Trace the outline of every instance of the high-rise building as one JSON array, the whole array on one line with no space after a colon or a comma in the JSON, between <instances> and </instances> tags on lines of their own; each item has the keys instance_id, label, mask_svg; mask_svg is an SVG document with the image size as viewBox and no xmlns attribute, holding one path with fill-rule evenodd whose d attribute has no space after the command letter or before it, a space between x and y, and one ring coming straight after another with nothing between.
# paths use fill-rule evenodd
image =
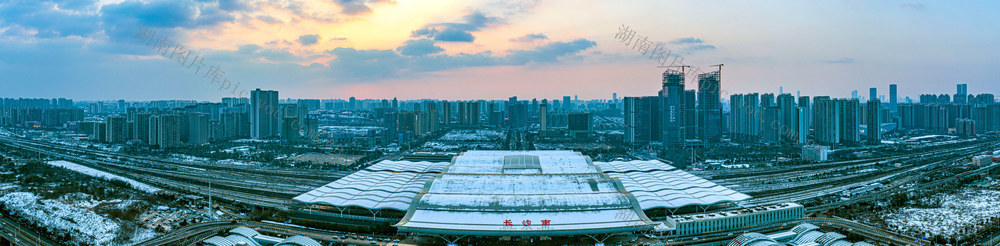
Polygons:
<instances>
[{"instance_id":1,"label":"high-rise building","mask_svg":"<svg viewBox=\"0 0 1000 246\"><path fill-rule=\"evenodd\" d=\"M249 103L249 98L242 97L242 98L226 97L222 98L222 104L226 105L228 107L237 107L241 105L248 105Z\"/></svg>"},{"instance_id":2,"label":"high-rise building","mask_svg":"<svg viewBox=\"0 0 1000 246\"><path fill-rule=\"evenodd\" d=\"M683 120L684 138L690 140L701 139L701 133L698 128L699 124L698 114L697 116L698 111L696 103L696 96L697 94L695 90L686 90L684 94L683 113Z\"/></svg>"},{"instance_id":3,"label":"high-rise building","mask_svg":"<svg viewBox=\"0 0 1000 246\"><path fill-rule=\"evenodd\" d=\"M956 134L960 136L976 136L976 130L975 132L976 126L975 122L971 119L966 118L956 119Z\"/></svg>"},{"instance_id":4,"label":"high-rise building","mask_svg":"<svg viewBox=\"0 0 1000 246\"><path fill-rule=\"evenodd\" d=\"M813 132L817 143L829 146L836 146L840 144L841 137L840 139L841 128L840 119L841 105L829 97L827 96L818 96L814 98L813 114L814 112L813 121L814 128Z\"/></svg>"},{"instance_id":5,"label":"high-rise building","mask_svg":"<svg viewBox=\"0 0 1000 246\"><path fill-rule=\"evenodd\" d=\"M776 106L775 103L775 95L771 93L764 93L766 94L761 94L760 97L761 108Z\"/></svg>"},{"instance_id":6,"label":"high-rise building","mask_svg":"<svg viewBox=\"0 0 1000 246\"><path fill-rule=\"evenodd\" d=\"M777 97L778 117L778 124L774 124L777 128L780 138L780 143L797 143L797 136L790 134L798 130L798 109L795 103L795 97L790 94L781 94ZM770 120L765 122L771 124Z\"/></svg>"},{"instance_id":7,"label":"high-rise building","mask_svg":"<svg viewBox=\"0 0 1000 246\"><path fill-rule=\"evenodd\" d=\"M721 88L720 73L717 71L698 75L699 86L698 97L698 121L699 127L695 128L701 130L700 139L708 144L718 143L721 139L723 133L722 129L724 125L722 115L722 107L720 95Z\"/></svg>"},{"instance_id":8,"label":"high-rise building","mask_svg":"<svg viewBox=\"0 0 1000 246\"><path fill-rule=\"evenodd\" d=\"M760 141L760 107L759 94L753 93L751 94L736 94L730 96L730 127L731 137L734 141L742 143L756 143Z\"/></svg>"},{"instance_id":9,"label":"high-rise building","mask_svg":"<svg viewBox=\"0 0 1000 246\"><path fill-rule=\"evenodd\" d=\"M126 122L126 118L122 116L114 116L106 118L107 136L107 143L124 143L128 141L128 127Z\"/></svg>"},{"instance_id":10,"label":"high-rise building","mask_svg":"<svg viewBox=\"0 0 1000 246\"><path fill-rule=\"evenodd\" d=\"M132 138L141 142L141 143L148 144L150 143L149 138L149 126L151 114L149 113L141 112L135 114L135 118L132 123L134 125L132 128L133 131Z\"/></svg>"},{"instance_id":11,"label":"high-rise building","mask_svg":"<svg viewBox=\"0 0 1000 246\"><path fill-rule=\"evenodd\" d=\"M855 145L860 143L860 117L859 113L860 107L860 101L857 99L837 99L838 104L841 104L840 108L841 112L840 113L841 143Z\"/></svg>"},{"instance_id":12,"label":"high-rise building","mask_svg":"<svg viewBox=\"0 0 1000 246\"><path fill-rule=\"evenodd\" d=\"M897 88L897 84L890 84L889 87L889 108L892 113L895 114L898 112L897 100L898 100Z\"/></svg>"},{"instance_id":13,"label":"high-rise building","mask_svg":"<svg viewBox=\"0 0 1000 246\"><path fill-rule=\"evenodd\" d=\"M986 118L985 122L986 122L984 127L987 131L991 132L1000 131L1000 104L994 104L990 104L986 105Z\"/></svg>"},{"instance_id":14,"label":"high-rise building","mask_svg":"<svg viewBox=\"0 0 1000 246\"><path fill-rule=\"evenodd\" d=\"M575 110L574 104L572 101L570 96L564 96L562 102L563 111L570 111Z\"/></svg>"},{"instance_id":15,"label":"high-rise building","mask_svg":"<svg viewBox=\"0 0 1000 246\"><path fill-rule=\"evenodd\" d=\"M655 96L648 96L646 97L624 97L624 104L625 142L635 145L642 145L647 144L653 141L659 141L661 137L660 122L661 118L660 113L660 98Z\"/></svg>"},{"instance_id":16,"label":"high-rise building","mask_svg":"<svg viewBox=\"0 0 1000 246\"><path fill-rule=\"evenodd\" d=\"M305 108L305 112L307 113L314 110L318 110L320 109L321 101L317 99L300 99L296 102L301 108Z\"/></svg>"},{"instance_id":17,"label":"high-rise building","mask_svg":"<svg viewBox=\"0 0 1000 246\"><path fill-rule=\"evenodd\" d=\"M661 121L663 134L662 140L664 147L668 149L679 149L684 142L685 129L684 128L684 99L685 89L684 82L685 76L683 72L669 69L662 74L662 90L658 93L661 101L662 119Z\"/></svg>"},{"instance_id":18,"label":"high-rise building","mask_svg":"<svg viewBox=\"0 0 1000 246\"><path fill-rule=\"evenodd\" d=\"M476 101L463 101L458 103L459 115L459 124L464 125L480 125L481 123L480 102Z\"/></svg>"},{"instance_id":19,"label":"high-rise building","mask_svg":"<svg viewBox=\"0 0 1000 246\"><path fill-rule=\"evenodd\" d=\"M776 123L780 122L780 108L775 106L770 106L762 109L762 114L761 119L764 124L762 125L761 130L761 139L763 143L772 144L778 144L782 142L781 128Z\"/></svg>"},{"instance_id":20,"label":"high-rise building","mask_svg":"<svg viewBox=\"0 0 1000 246\"><path fill-rule=\"evenodd\" d=\"M869 100L878 100L877 88L873 88L875 87L871 88L870 89L869 96Z\"/></svg>"},{"instance_id":21,"label":"high-rise building","mask_svg":"<svg viewBox=\"0 0 1000 246\"><path fill-rule=\"evenodd\" d=\"M275 137L279 136L281 132L281 122L283 117L282 110L278 102L278 91L262 90L258 89L251 91L250 123L251 129L251 137L254 139L259 139Z\"/></svg>"},{"instance_id":22,"label":"high-rise building","mask_svg":"<svg viewBox=\"0 0 1000 246\"><path fill-rule=\"evenodd\" d=\"M300 137L300 130L301 124L298 117L285 117L281 122L281 131L280 135L283 140L290 142L297 142Z\"/></svg>"},{"instance_id":23,"label":"high-rise building","mask_svg":"<svg viewBox=\"0 0 1000 246\"><path fill-rule=\"evenodd\" d=\"M442 117L441 121L442 125L446 127L450 125L451 124L452 110L452 103L448 101L442 101Z\"/></svg>"},{"instance_id":24,"label":"high-rise building","mask_svg":"<svg viewBox=\"0 0 1000 246\"><path fill-rule=\"evenodd\" d=\"M808 136L810 132L808 130L813 127L813 123L812 119L813 115L812 111L812 107L809 96L798 96L798 102L797 106L800 108L804 108L804 110L800 110L800 114L805 114L805 116L801 117L799 124L807 130L805 131L800 131L799 134Z\"/></svg>"},{"instance_id":25,"label":"high-rise building","mask_svg":"<svg viewBox=\"0 0 1000 246\"><path fill-rule=\"evenodd\" d=\"M151 137L155 137L155 145L162 149L165 148L181 147L181 126L182 124L180 115L172 114L169 115L160 115L151 117L151 125L150 129L151 133Z\"/></svg>"},{"instance_id":26,"label":"high-rise building","mask_svg":"<svg viewBox=\"0 0 1000 246\"><path fill-rule=\"evenodd\" d=\"M205 114L199 113L193 113L189 115L187 124L189 124L188 137L188 144L193 145L200 145L209 144L211 137L211 126L209 116Z\"/></svg>"},{"instance_id":27,"label":"high-rise building","mask_svg":"<svg viewBox=\"0 0 1000 246\"><path fill-rule=\"evenodd\" d=\"M547 127L548 121L547 123L548 115L548 107L547 100L545 99L544 98L539 106L539 114L540 132L544 132L548 130Z\"/></svg>"},{"instance_id":28,"label":"high-rise building","mask_svg":"<svg viewBox=\"0 0 1000 246\"><path fill-rule=\"evenodd\" d=\"M867 116L866 129L868 144L875 145L881 143L881 125L882 121L881 108L880 101L876 100L869 100L865 106Z\"/></svg>"},{"instance_id":29,"label":"high-rise building","mask_svg":"<svg viewBox=\"0 0 1000 246\"><path fill-rule=\"evenodd\" d=\"M984 105L976 105L971 108L971 118L975 123L976 128L974 129L976 134L981 134L986 132L988 115L987 112L987 107Z\"/></svg>"},{"instance_id":30,"label":"high-rise building","mask_svg":"<svg viewBox=\"0 0 1000 246\"><path fill-rule=\"evenodd\" d=\"M968 96L967 85L968 84L957 84L957 90L955 95L953 99L956 104L964 104L968 103L967 94Z\"/></svg>"},{"instance_id":31,"label":"high-rise building","mask_svg":"<svg viewBox=\"0 0 1000 246\"><path fill-rule=\"evenodd\" d=\"M583 113L571 113L567 115L568 121L568 131L570 136L574 138L589 138L593 132L593 121L592 116L590 112Z\"/></svg>"},{"instance_id":32,"label":"high-rise building","mask_svg":"<svg viewBox=\"0 0 1000 246\"><path fill-rule=\"evenodd\" d=\"M108 126L107 122L96 122L98 123L94 124L95 129L94 130L95 134L94 134L97 141L102 142L109 142L108 139Z\"/></svg>"},{"instance_id":33,"label":"high-rise building","mask_svg":"<svg viewBox=\"0 0 1000 246\"><path fill-rule=\"evenodd\" d=\"M803 107L801 106L797 108L797 121L798 123L795 130L793 132L786 134L789 139L794 139L795 142L800 145L807 143L807 138L809 134L810 125L808 123L811 116L812 115L808 107Z\"/></svg>"}]
</instances>

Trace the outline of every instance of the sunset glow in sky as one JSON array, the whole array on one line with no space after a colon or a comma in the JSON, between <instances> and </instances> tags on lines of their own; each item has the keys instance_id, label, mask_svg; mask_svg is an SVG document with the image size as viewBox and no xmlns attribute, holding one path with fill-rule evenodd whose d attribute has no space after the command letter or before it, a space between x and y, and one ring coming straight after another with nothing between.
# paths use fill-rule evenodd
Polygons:
<instances>
[{"instance_id":1,"label":"sunset glow in sky","mask_svg":"<svg viewBox=\"0 0 1000 246\"><path fill-rule=\"evenodd\" d=\"M884 95L890 82L899 84L899 95L915 97L922 93L954 93L955 83L969 83L969 93L999 93L1000 39L1000 3L993 1L590 1L331 0L242 1L236 0L42 0L0 0L0 97L64 97L82 100L131 100L190 99L214 101L233 95L134 38L141 24L202 56L205 64L220 67L226 77L246 88L279 89L281 98L427 98L450 99L554 98L577 94L581 99L610 98L613 91L620 96L655 95L663 67L613 38L622 24L678 53L687 65L704 67L724 63L722 88L730 92L777 92L780 85L786 92L844 97L876 84ZM696 88L694 81L687 81L690 89Z\"/></svg>"}]
</instances>

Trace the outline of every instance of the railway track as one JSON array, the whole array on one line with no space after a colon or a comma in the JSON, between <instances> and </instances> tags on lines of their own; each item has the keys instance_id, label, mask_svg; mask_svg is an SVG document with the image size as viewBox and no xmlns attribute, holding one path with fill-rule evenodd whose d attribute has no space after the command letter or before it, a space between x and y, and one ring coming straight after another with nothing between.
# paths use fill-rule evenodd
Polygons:
<instances>
[{"instance_id":1,"label":"railway track","mask_svg":"<svg viewBox=\"0 0 1000 246\"><path fill-rule=\"evenodd\" d=\"M916 175L921 175L920 171L932 166L938 165L926 164L924 165L912 164L883 171L875 174L859 175L854 175L842 178L831 179L824 182L779 189L773 189L750 193L754 198L747 201L747 204L756 205L762 205L785 202L796 202L826 195L845 190L848 188L890 178L904 174L913 173ZM998 144L990 142L953 150L936 151L934 158L929 158L922 160L938 164L946 160L950 160L964 157L976 153L994 149Z\"/></svg>"},{"instance_id":2,"label":"railway track","mask_svg":"<svg viewBox=\"0 0 1000 246\"><path fill-rule=\"evenodd\" d=\"M292 197L333 181L349 174L345 171L285 170L251 169L253 167L223 167L218 165L202 163L186 163L152 158L138 157L100 151L96 151L50 143L4 137L0 137L0 141L10 146L72 161L85 166L159 186L174 191L207 195L231 201L259 206L276 208L286 210L293 207L298 203L291 200Z\"/></svg>"}]
</instances>

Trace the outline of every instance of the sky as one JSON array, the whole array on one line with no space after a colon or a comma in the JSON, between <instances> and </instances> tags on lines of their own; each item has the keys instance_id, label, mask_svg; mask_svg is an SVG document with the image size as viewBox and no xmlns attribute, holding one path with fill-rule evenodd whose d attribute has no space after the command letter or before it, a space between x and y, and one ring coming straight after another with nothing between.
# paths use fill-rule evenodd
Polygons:
<instances>
[{"instance_id":1,"label":"sky","mask_svg":"<svg viewBox=\"0 0 1000 246\"><path fill-rule=\"evenodd\" d=\"M780 86L788 93L848 97L854 89L867 96L869 87L877 87L883 96L891 83L899 84L899 95L916 99L920 93L955 93L955 83L967 83L970 93L1000 93L1000 27L1000 1L612 1L583 0L561 1L519 0L293 0L275 1L205 0L0 0L0 97L47 98L65 97L80 100L140 100L183 99L218 101L223 97L248 96L247 89L278 90L281 98L338 98L463 99L554 98L570 95L585 99L656 95L661 83L662 65L681 64L691 66L686 87L696 89L695 74L722 68L722 95L749 92L777 93ZM670 51L666 64L650 58L652 48L643 51L636 39ZM627 45L619 33L634 33Z\"/></svg>"}]
</instances>

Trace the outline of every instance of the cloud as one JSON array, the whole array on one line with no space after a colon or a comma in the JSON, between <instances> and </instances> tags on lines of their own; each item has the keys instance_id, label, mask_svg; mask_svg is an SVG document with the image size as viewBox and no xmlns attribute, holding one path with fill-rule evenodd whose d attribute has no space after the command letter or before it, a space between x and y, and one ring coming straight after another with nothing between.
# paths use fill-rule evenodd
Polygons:
<instances>
[{"instance_id":1,"label":"cloud","mask_svg":"<svg viewBox=\"0 0 1000 246\"><path fill-rule=\"evenodd\" d=\"M589 48L596 46L595 42L585 39L580 39L569 42L555 42L544 45L531 50L509 50L510 54L507 58L512 64L521 65L531 62L551 63L556 62L558 58L578 53Z\"/></svg>"},{"instance_id":2,"label":"cloud","mask_svg":"<svg viewBox=\"0 0 1000 246\"><path fill-rule=\"evenodd\" d=\"M341 7L341 13L349 15L353 15L366 14L372 12L370 5L381 3L393 3L393 1L383 0L334 0L335 3Z\"/></svg>"},{"instance_id":3,"label":"cloud","mask_svg":"<svg viewBox=\"0 0 1000 246\"><path fill-rule=\"evenodd\" d=\"M498 18L488 16L480 12L474 12L463 17L464 22L456 23L437 23L428 25L420 29L411 32L411 37L422 37L431 39L435 41L452 42L473 42L475 38L471 33L477 31L487 26L501 22Z\"/></svg>"},{"instance_id":4,"label":"cloud","mask_svg":"<svg viewBox=\"0 0 1000 246\"><path fill-rule=\"evenodd\" d=\"M852 64L856 61L852 58L848 58L844 57L846 58L842 58L830 60L823 60L824 63L837 64Z\"/></svg>"},{"instance_id":5,"label":"cloud","mask_svg":"<svg viewBox=\"0 0 1000 246\"><path fill-rule=\"evenodd\" d=\"M56 3L59 9L68 10L79 10L86 9L90 7L95 6L97 1L93 0L53 0L52 2Z\"/></svg>"},{"instance_id":6,"label":"cloud","mask_svg":"<svg viewBox=\"0 0 1000 246\"><path fill-rule=\"evenodd\" d=\"M703 44L699 45L693 45L685 48L685 52L686 51L690 53L691 52L705 50L713 50L717 48L713 45Z\"/></svg>"},{"instance_id":7,"label":"cloud","mask_svg":"<svg viewBox=\"0 0 1000 246\"><path fill-rule=\"evenodd\" d=\"M156 0L148 2L130 0L123 2L105 5L101 9L101 25L104 29L106 35L110 37L112 41L123 42L130 42L140 24L155 29L159 35L164 35L173 38L178 38L177 31L181 29L188 29L205 26L212 26L220 23L231 22L235 19L233 14L217 7L213 4L189 0Z\"/></svg>"},{"instance_id":8,"label":"cloud","mask_svg":"<svg viewBox=\"0 0 1000 246\"><path fill-rule=\"evenodd\" d=\"M702 44L703 42L703 40L698 38L690 37L686 37L688 38L682 38L671 41L671 43L678 44Z\"/></svg>"},{"instance_id":9,"label":"cloud","mask_svg":"<svg viewBox=\"0 0 1000 246\"><path fill-rule=\"evenodd\" d=\"M900 7L907 8L915 10L922 10L926 8L926 7L924 4L920 3L902 3L901 2Z\"/></svg>"},{"instance_id":10,"label":"cloud","mask_svg":"<svg viewBox=\"0 0 1000 246\"><path fill-rule=\"evenodd\" d=\"M293 63L305 60L285 50L268 49L256 44L247 44L238 46L237 50L233 51L227 50L214 50L206 52L205 57L214 61L218 61L236 63L251 61L278 63Z\"/></svg>"},{"instance_id":11,"label":"cloud","mask_svg":"<svg viewBox=\"0 0 1000 246\"><path fill-rule=\"evenodd\" d=\"M261 16L257 16L256 19L264 22L270 24L282 24L284 23L280 20L271 16L265 15L259 15Z\"/></svg>"},{"instance_id":12,"label":"cloud","mask_svg":"<svg viewBox=\"0 0 1000 246\"><path fill-rule=\"evenodd\" d=\"M534 34L527 34L523 36L515 38L511 38L510 41L513 42L531 42L539 40L547 40L548 38L547 36L541 33L536 33Z\"/></svg>"},{"instance_id":13,"label":"cloud","mask_svg":"<svg viewBox=\"0 0 1000 246\"><path fill-rule=\"evenodd\" d=\"M247 10L250 6L242 1L243 0L218 0L218 4L220 9L228 11Z\"/></svg>"},{"instance_id":14,"label":"cloud","mask_svg":"<svg viewBox=\"0 0 1000 246\"><path fill-rule=\"evenodd\" d=\"M298 38L298 42L303 45L309 46L317 43L320 37L318 34L308 34L306 35L302 35Z\"/></svg>"},{"instance_id":15,"label":"cloud","mask_svg":"<svg viewBox=\"0 0 1000 246\"><path fill-rule=\"evenodd\" d=\"M456 42L473 42L475 38L472 34L467 31L447 28L433 36L435 41Z\"/></svg>"},{"instance_id":16,"label":"cloud","mask_svg":"<svg viewBox=\"0 0 1000 246\"><path fill-rule=\"evenodd\" d=\"M452 55L440 54L430 40L423 39L409 41L395 50L359 50L352 48L337 48L327 53L337 57L328 64L334 76L357 81L370 81L385 78L391 78L444 70L467 67L498 66L518 66L533 63L556 63L562 58L573 56L596 45L593 41L582 39L566 42L554 42L529 50L509 50L507 56L496 56L487 51L473 54L463 53ZM421 46L423 50L413 49Z\"/></svg>"},{"instance_id":17,"label":"cloud","mask_svg":"<svg viewBox=\"0 0 1000 246\"><path fill-rule=\"evenodd\" d=\"M91 14L71 14L56 10L54 3L48 2L41 2L16 0L0 4L0 23L7 25L15 25L28 29L32 29L37 31L36 37L45 38L50 38L70 36L87 36L99 30L98 25L98 16ZM83 3L73 2L69 5L86 5Z\"/></svg>"},{"instance_id":18,"label":"cloud","mask_svg":"<svg viewBox=\"0 0 1000 246\"><path fill-rule=\"evenodd\" d=\"M405 42L403 46L396 48L396 51L403 55L410 56L421 56L438 53L444 51L444 49L440 47L435 45L433 41L426 39L420 39L416 40L409 40Z\"/></svg>"}]
</instances>

